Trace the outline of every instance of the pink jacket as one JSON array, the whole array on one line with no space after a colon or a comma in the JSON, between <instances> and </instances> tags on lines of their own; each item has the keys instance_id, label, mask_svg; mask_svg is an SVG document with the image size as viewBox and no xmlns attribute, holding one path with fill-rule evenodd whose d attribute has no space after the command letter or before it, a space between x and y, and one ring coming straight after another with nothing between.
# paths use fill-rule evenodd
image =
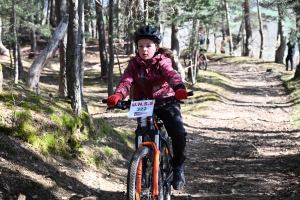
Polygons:
<instances>
[{"instance_id":1,"label":"pink jacket","mask_svg":"<svg viewBox=\"0 0 300 200\"><path fill-rule=\"evenodd\" d=\"M129 95L132 84L133 86L134 84L133 97L134 100L151 99L159 99L164 97L173 96L175 95L175 91L180 88L185 88L185 86L180 75L177 71L173 69L171 59L162 54L157 54L151 59L144 61L137 55L129 61L127 68L125 70L121 80L114 93L121 93L124 99Z\"/></svg>"}]
</instances>

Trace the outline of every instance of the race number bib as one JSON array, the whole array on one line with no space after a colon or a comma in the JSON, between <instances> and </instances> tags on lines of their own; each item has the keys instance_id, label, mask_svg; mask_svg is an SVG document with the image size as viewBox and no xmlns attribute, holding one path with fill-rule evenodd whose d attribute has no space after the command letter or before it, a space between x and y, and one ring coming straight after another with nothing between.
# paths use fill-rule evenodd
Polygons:
<instances>
[{"instance_id":1,"label":"race number bib","mask_svg":"<svg viewBox=\"0 0 300 200\"><path fill-rule=\"evenodd\" d=\"M155 100L143 100L139 101L132 101L131 104L128 117L131 118L143 117L152 116L153 111L155 102Z\"/></svg>"}]
</instances>

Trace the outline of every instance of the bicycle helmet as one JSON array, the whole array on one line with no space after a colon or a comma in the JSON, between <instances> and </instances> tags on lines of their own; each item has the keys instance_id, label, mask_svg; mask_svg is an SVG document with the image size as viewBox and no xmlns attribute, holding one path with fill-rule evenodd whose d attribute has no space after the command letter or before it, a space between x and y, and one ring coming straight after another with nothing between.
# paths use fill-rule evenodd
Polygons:
<instances>
[{"instance_id":1,"label":"bicycle helmet","mask_svg":"<svg viewBox=\"0 0 300 200\"><path fill-rule=\"evenodd\" d=\"M150 39L154 41L154 42L158 44L160 43L162 39L161 35L159 31L156 27L149 25L144 25L146 26L142 26L137 29L133 36L134 41L137 45L138 40L143 39Z\"/></svg>"}]
</instances>

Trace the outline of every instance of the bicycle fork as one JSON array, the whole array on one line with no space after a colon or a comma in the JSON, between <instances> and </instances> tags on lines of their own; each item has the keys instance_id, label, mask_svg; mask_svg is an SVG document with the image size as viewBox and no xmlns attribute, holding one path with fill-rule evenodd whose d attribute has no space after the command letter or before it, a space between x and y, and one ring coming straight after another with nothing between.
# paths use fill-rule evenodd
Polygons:
<instances>
[{"instance_id":1,"label":"bicycle fork","mask_svg":"<svg viewBox=\"0 0 300 200\"><path fill-rule=\"evenodd\" d=\"M154 154L153 167L153 174L152 197L153 198L157 197L159 193L158 187L159 171L160 152L160 151L157 147L157 145L153 142L142 142L139 147L148 146L150 146L153 150ZM136 189L136 193L137 195L141 193L142 177L142 166L143 162L144 161L140 160L138 165L137 176Z\"/></svg>"}]
</instances>

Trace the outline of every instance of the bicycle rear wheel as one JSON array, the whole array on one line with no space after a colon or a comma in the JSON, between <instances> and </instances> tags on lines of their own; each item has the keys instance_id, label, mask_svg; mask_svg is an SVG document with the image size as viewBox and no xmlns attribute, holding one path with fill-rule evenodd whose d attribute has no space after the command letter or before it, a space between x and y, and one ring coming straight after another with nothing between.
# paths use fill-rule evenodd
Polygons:
<instances>
[{"instance_id":1,"label":"bicycle rear wheel","mask_svg":"<svg viewBox=\"0 0 300 200\"><path fill-rule=\"evenodd\" d=\"M146 146L144 147L138 148L134 153L131 160L129 167L127 178L127 200L135 200L152 199L152 195L153 187L152 189L153 179L153 167L154 155L153 151L151 147ZM155 199L160 199L162 195L161 191L159 191L159 196ZM139 192L137 189L139 184L141 184L141 189ZM159 188L161 188L160 185L162 184L159 184ZM140 168L140 164L142 163L141 167Z\"/></svg>"},{"instance_id":2,"label":"bicycle rear wheel","mask_svg":"<svg viewBox=\"0 0 300 200\"><path fill-rule=\"evenodd\" d=\"M199 69L204 70L208 69L207 68L207 58L205 54L200 54L198 60L198 65Z\"/></svg>"}]
</instances>

